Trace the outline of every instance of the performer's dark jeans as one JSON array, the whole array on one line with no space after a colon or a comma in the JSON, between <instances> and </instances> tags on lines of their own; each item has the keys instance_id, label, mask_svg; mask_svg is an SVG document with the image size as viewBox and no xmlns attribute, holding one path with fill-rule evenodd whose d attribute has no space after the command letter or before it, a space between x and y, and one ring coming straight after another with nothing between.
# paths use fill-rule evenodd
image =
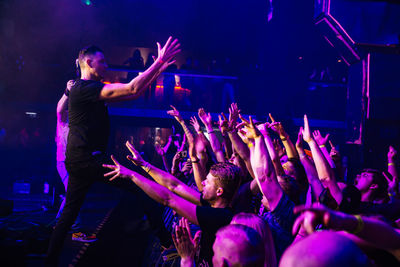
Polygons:
<instances>
[{"instance_id":1,"label":"performer's dark jeans","mask_svg":"<svg viewBox=\"0 0 400 267\"><path fill-rule=\"evenodd\" d=\"M59 255L61 251L67 234L75 220L84 201L86 194L93 183L97 181L104 182L134 192L140 205L146 214L152 228L164 247L169 247L172 243L171 236L165 227L162 218L163 207L151 199L139 188L131 181L118 178L110 182L103 174L108 171L102 167L103 158L100 157L96 160L81 163L65 164L69 175L68 188L66 194L66 202L62 213L56 225L51 237L47 253L47 257L46 261L47 265L57 265Z\"/></svg>"}]
</instances>

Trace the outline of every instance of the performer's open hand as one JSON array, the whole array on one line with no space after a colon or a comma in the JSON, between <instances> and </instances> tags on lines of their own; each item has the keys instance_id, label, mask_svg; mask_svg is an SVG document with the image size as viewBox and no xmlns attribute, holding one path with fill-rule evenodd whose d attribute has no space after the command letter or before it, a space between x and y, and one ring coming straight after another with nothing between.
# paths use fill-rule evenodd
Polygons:
<instances>
[{"instance_id":1,"label":"performer's open hand","mask_svg":"<svg viewBox=\"0 0 400 267\"><path fill-rule=\"evenodd\" d=\"M158 57L154 60L161 63L162 64L161 71L163 71L171 65L175 63L176 60L174 59L177 54L182 50L179 49L180 45L180 42L179 44L178 39L174 39L170 36L164 46L162 48L159 42L157 42L158 53Z\"/></svg>"},{"instance_id":2,"label":"performer's open hand","mask_svg":"<svg viewBox=\"0 0 400 267\"><path fill-rule=\"evenodd\" d=\"M112 159L115 165L111 165L103 164L103 167L113 170L109 172L105 174L104 173L104 177L112 177L108 180L111 181L119 177L121 178L130 179L132 174L135 173L122 165L115 159L113 155L111 155L111 159Z\"/></svg>"}]
</instances>

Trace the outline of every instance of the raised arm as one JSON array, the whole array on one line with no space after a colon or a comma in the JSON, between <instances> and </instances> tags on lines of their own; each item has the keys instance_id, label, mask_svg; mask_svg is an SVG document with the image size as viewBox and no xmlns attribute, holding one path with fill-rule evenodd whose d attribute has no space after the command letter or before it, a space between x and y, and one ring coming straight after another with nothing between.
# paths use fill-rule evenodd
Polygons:
<instances>
[{"instance_id":1,"label":"raised arm","mask_svg":"<svg viewBox=\"0 0 400 267\"><path fill-rule=\"evenodd\" d=\"M338 205L340 205L342 198L342 194L340 189L336 182L335 177L333 171L330 167L328 162L324 156L320 148L316 142L313 138L309 126L308 119L306 115L304 115L304 123L303 138L308 144L311 150L314 162L317 170L318 176L321 181L326 184L329 189L332 196L334 198Z\"/></svg>"},{"instance_id":2,"label":"raised arm","mask_svg":"<svg viewBox=\"0 0 400 267\"><path fill-rule=\"evenodd\" d=\"M100 93L100 99L107 101L121 101L132 100L138 98L155 80L161 73L167 69L170 65L175 63L174 57L180 52L178 40L171 37L170 36L165 45L161 49L161 45L157 42L158 52L158 57L150 67L142 73L136 77L128 83L118 83L106 84Z\"/></svg>"},{"instance_id":3,"label":"raised arm","mask_svg":"<svg viewBox=\"0 0 400 267\"><path fill-rule=\"evenodd\" d=\"M296 142L296 148L299 155L300 160L305 170L308 181L311 187L315 197L318 200L320 196L324 189L324 188L320 180L319 180L317 171L314 165L308 157L305 152L303 146L303 127L300 127L299 133L298 134L298 138Z\"/></svg>"},{"instance_id":4,"label":"raised arm","mask_svg":"<svg viewBox=\"0 0 400 267\"><path fill-rule=\"evenodd\" d=\"M165 155L167 153L170 146L172 142L172 136L171 134L168 138L168 141L166 145L162 148Z\"/></svg>"},{"instance_id":5,"label":"raised arm","mask_svg":"<svg viewBox=\"0 0 400 267\"><path fill-rule=\"evenodd\" d=\"M331 210L320 204L315 204L309 208L302 206L295 207L294 211L301 214L296 220L293 227L293 233L296 233L301 224L303 225L308 234L313 233L317 225L320 224L333 230L341 231L346 231L351 234L355 235L363 240L376 247L389 250L395 250L400 248L400 231L377 219L357 215L355 216Z\"/></svg>"},{"instance_id":6,"label":"raised arm","mask_svg":"<svg viewBox=\"0 0 400 267\"><path fill-rule=\"evenodd\" d=\"M326 134L326 135L324 138L321 134L319 130L315 130L313 133L314 140L316 141L320 148L323 153L324 156L328 162L331 168L334 169L336 168L335 164L333 160L330 156L330 154L326 146L327 143L329 138L330 134Z\"/></svg>"},{"instance_id":7,"label":"raised arm","mask_svg":"<svg viewBox=\"0 0 400 267\"><path fill-rule=\"evenodd\" d=\"M167 111L167 114L174 117L178 122L181 126L184 131L184 133L186 136L188 143L194 142L194 136L186 124L180 113L175 107L171 105L170 107L172 108L171 110Z\"/></svg>"},{"instance_id":8,"label":"raised arm","mask_svg":"<svg viewBox=\"0 0 400 267\"><path fill-rule=\"evenodd\" d=\"M219 128L223 138L223 146L225 151L225 155L227 159L230 159L233 153L232 144L229 138L228 133L229 128L228 125L229 125L227 120L223 119L221 115L218 115L219 121Z\"/></svg>"},{"instance_id":9,"label":"raised arm","mask_svg":"<svg viewBox=\"0 0 400 267\"><path fill-rule=\"evenodd\" d=\"M143 160L139 152L136 151L132 144L130 144L127 140L126 145L130 152L131 152L132 156L128 156L128 159L134 163L135 165L140 167L146 171L157 183L165 187L172 192L193 203L200 206L200 194L196 191L185 184L174 176L169 173L159 169L147 162Z\"/></svg>"},{"instance_id":10,"label":"raised arm","mask_svg":"<svg viewBox=\"0 0 400 267\"><path fill-rule=\"evenodd\" d=\"M229 126L228 135L232 143L234 149L242 159L244 161L248 171L253 178L255 177L251 166L250 157L250 150L247 144L244 143L238 134L236 127L236 125L239 115L240 111L238 108L236 103L232 103L230 108L229 109ZM227 120L224 114L222 112L222 116L223 116L225 120Z\"/></svg>"},{"instance_id":11,"label":"raised arm","mask_svg":"<svg viewBox=\"0 0 400 267\"><path fill-rule=\"evenodd\" d=\"M211 113L206 113L202 107L198 111L198 115L200 119L205 126L208 133L210 139L211 147L215 155L218 162L225 162L225 158L223 153L221 144L218 139L214 130L212 126L212 118L210 114Z\"/></svg>"},{"instance_id":12,"label":"raised arm","mask_svg":"<svg viewBox=\"0 0 400 267\"><path fill-rule=\"evenodd\" d=\"M175 194L169 190L165 187L133 171L128 169L122 165L112 156L111 157L115 165L109 165L103 164L103 168L104 167L112 170L104 175L106 177L111 177L110 180L111 181L119 177L125 179L129 179L133 182L140 188L150 197L162 205L170 207L174 210L180 215L186 218L191 222L198 225L199 224L197 219L196 210L196 205L181 197Z\"/></svg>"},{"instance_id":13,"label":"raised arm","mask_svg":"<svg viewBox=\"0 0 400 267\"><path fill-rule=\"evenodd\" d=\"M155 147L156 152L157 152L162 159L165 171L169 172L170 170L169 164L167 159L166 154L164 150L160 145L161 144L156 144Z\"/></svg>"},{"instance_id":14,"label":"raised arm","mask_svg":"<svg viewBox=\"0 0 400 267\"><path fill-rule=\"evenodd\" d=\"M276 122L274 118L273 118L271 114L269 114L269 116L271 120L270 128L278 134L285 148L288 158L298 158L297 152L294 145L290 139L289 135L288 135L284 129L283 124L282 126L281 122Z\"/></svg>"},{"instance_id":15,"label":"raised arm","mask_svg":"<svg viewBox=\"0 0 400 267\"><path fill-rule=\"evenodd\" d=\"M275 210L282 196L283 192L278 182L272 162L270 158L269 153L265 144L264 138L261 133L254 124L252 118L250 117L248 122L244 120L246 129L247 128L249 137L253 138L255 143L253 151L251 157L251 163L255 176L257 182L263 195L265 196L268 201L271 211Z\"/></svg>"},{"instance_id":16,"label":"raised arm","mask_svg":"<svg viewBox=\"0 0 400 267\"><path fill-rule=\"evenodd\" d=\"M387 155L388 161L388 174L389 172L392 176L393 178L392 185L393 183L392 190L392 194L396 194L398 197L398 190L399 178L398 171L396 167L396 163L397 151L392 147L394 146L389 146L389 150Z\"/></svg>"},{"instance_id":17,"label":"raised arm","mask_svg":"<svg viewBox=\"0 0 400 267\"><path fill-rule=\"evenodd\" d=\"M280 160L278 153L275 149L273 142L268 131L269 126L268 122L263 124L257 126L257 127L263 135L265 143L269 153L270 157L275 169L276 174L278 177L281 176L285 175L285 173L281 163Z\"/></svg>"},{"instance_id":18,"label":"raised arm","mask_svg":"<svg viewBox=\"0 0 400 267\"><path fill-rule=\"evenodd\" d=\"M175 107L171 105L172 110L168 111L167 113L172 116L179 122L183 129L189 146L189 153L192 164L193 172L196 184L199 190L202 191L203 186L202 185L202 181L206 179L206 176L204 166L201 164L200 159L205 159L204 149L196 149L196 141L192 133L181 116L179 112ZM196 152L199 151L200 155Z\"/></svg>"}]
</instances>

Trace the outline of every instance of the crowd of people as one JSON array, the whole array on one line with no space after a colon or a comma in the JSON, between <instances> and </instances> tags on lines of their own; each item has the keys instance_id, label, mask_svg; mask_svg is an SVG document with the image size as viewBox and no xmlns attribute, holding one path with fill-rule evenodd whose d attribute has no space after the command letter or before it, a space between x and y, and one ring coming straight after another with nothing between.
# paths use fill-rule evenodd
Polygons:
<instances>
[{"instance_id":1,"label":"crowd of people","mask_svg":"<svg viewBox=\"0 0 400 267\"><path fill-rule=\"evenodd\" d=\"M200 108L197 117L192 117L189 126L174 106L168 113L176 119L182 127L187 145L178 149L171 163L167 162L166 155L170 142L163 148L158 145L156 149L164 160L164 167L160 169L145 160L130 142L125 143L132 155L127 156L130 161L144 170L144 174L133 171L122 165L113 157L114 165L103 165L111 171L104 175L111 179L129 179L141 188L145 193L158 202L173 209L180 218L173 231L174 244L181 258L181 266L279 266L369 266L397 266L400 246L400 233L398 226L400 215L400 205L396 164L397 151L390 145L387 156L388 170L363 169L354 179L353 185L343 181L344 171L339 152L329 139L329 134L324 136L317 130L311 131L307 116L304 116L304 123L293 143L282 125L270 115L270 122L261 122L242 117L236 103L230 106L228 119L222 112L218 122L213 122L211 115ZM190 224L198 225L200 229L192 234ZM187 148L188 152L187 161L181 154ZM305 150L305 142L310 148ZM204 124L204 131L199 121Z\"/></svg>"},{"instance_id":2,"label":"crowd of people","mask_svg":"<svg viewBox=\"0 0 400 267\"><path fill-rule=\"evenodd\" d=\"M244 118L236 102L230 105L228 118L222 112L217 123L202 107L198 111L198 117L192 117L189 125L174 106L167 113L180 124L185 142L179 143L171 137L165 148L157 144L156 150L163 158L163 168L156 167L153 162L146 161L130 141L125 142L130 154L126 158L139 168L132 170L119 163L119 159L111 155L112 164L105 164L109 124L106 102L123 101L135 99L144 93L159 75L175 62L174 57L180 51L178 42L170 37L164 46L158 44L158 55L153 64L144 72L127 83L104 85L101 81L107 67L102 50L93 46L81 50L78 61L82 76L64 92L68 102L68 135L65 156L58 160L65 161L67 176L65 204L51 238L47 258L47 265L56 265L67 232L75 220L89 188L97 180L129 190L139 196L150 223L165 250L176 249L181 258L181 266L386 266L398 266L400 243L399 221L400 216L399 179L396 164L397 151L390 145L387 157L387 170L364 169L354 179L354 185L344 181L344 170L339 152L329 139L329 134L324 136L317 129L311 131L307 115L296 137L289 136L281 122L276 121L270 113L268 122L255 121L252 117ZM172 230L172 239L161 217L163 206L168 207L176 213L177 221ZM165 155L173 141L177 152L170 163ZM60 129L59 133L67 132Z\"/></svg>"}]
</instances>

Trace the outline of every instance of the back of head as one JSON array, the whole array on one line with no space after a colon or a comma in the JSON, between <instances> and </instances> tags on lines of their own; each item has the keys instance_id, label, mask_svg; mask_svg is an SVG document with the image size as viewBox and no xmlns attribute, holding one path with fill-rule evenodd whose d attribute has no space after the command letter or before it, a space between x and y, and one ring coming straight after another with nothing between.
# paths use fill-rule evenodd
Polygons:
<instances>
[{"instance_id":1,"label":"back of head","mask_svg":"<svg viewBox=\"0 0 400 267\"><path fill-rule=\"evenodd\" d=\"M368 258L354 242L347 238L337 233L329 231L324 231L315 233L290 246L284 253L281 259L279 266L284 267L361 267L370 266Z\"/></svg>"},{"instance_id":2,"label":"back of head","mask_svg":"<svg viewBox=\"0 0 400 267\"><path fill-rule=\"evenodd\" d=\"M264 245L260 236L254 229L243 225L232 224L222 228L217 232L215 241L213 247L214 254L213 259L213 266L217 267L220 266L260 267L264 267Z\"/></svg>"},{"instance_id":3,"label":"back of head","mask_svg":"<svg viewBox=\"0 0 400 267\"><path fill-rule=\"evenodd\" d=\"M77 67L80 71L81 73L84 67L85 69L85 66L84 61L86 57L95 55L98 52L103 53L103 51L98 47L94 45L90 45L90 46L85 47L79 51Z\"/></svg>"},{"instance_id":4,"label":"back of head","mask_svg":"<svg viewBox=\"0 0 400 267\"><path fill-rule=\"evenodd\" d=\"M265 266L271 267L277 265L275 247L271 231L268 224L260 217L254 214L248 213L239 213L234 216L230 224L238 224L247 226L257 231L261 237L264 244L265 250Z\"/></svg>"},{"instance_id":5,"label":"back of head","mask_svg":"<svg viewBox=\"0 0 400 267\"><path fill-rule=\"evenodd\" d=\"M222 188L224 193L223 192L222 198L223 198L230 202L232 200L238 189L242 179L242 173L240 168L230 163L218 163L213 165L210 169L210 173L216 178L216 184Z\"/></svg>"}]
</instances>

